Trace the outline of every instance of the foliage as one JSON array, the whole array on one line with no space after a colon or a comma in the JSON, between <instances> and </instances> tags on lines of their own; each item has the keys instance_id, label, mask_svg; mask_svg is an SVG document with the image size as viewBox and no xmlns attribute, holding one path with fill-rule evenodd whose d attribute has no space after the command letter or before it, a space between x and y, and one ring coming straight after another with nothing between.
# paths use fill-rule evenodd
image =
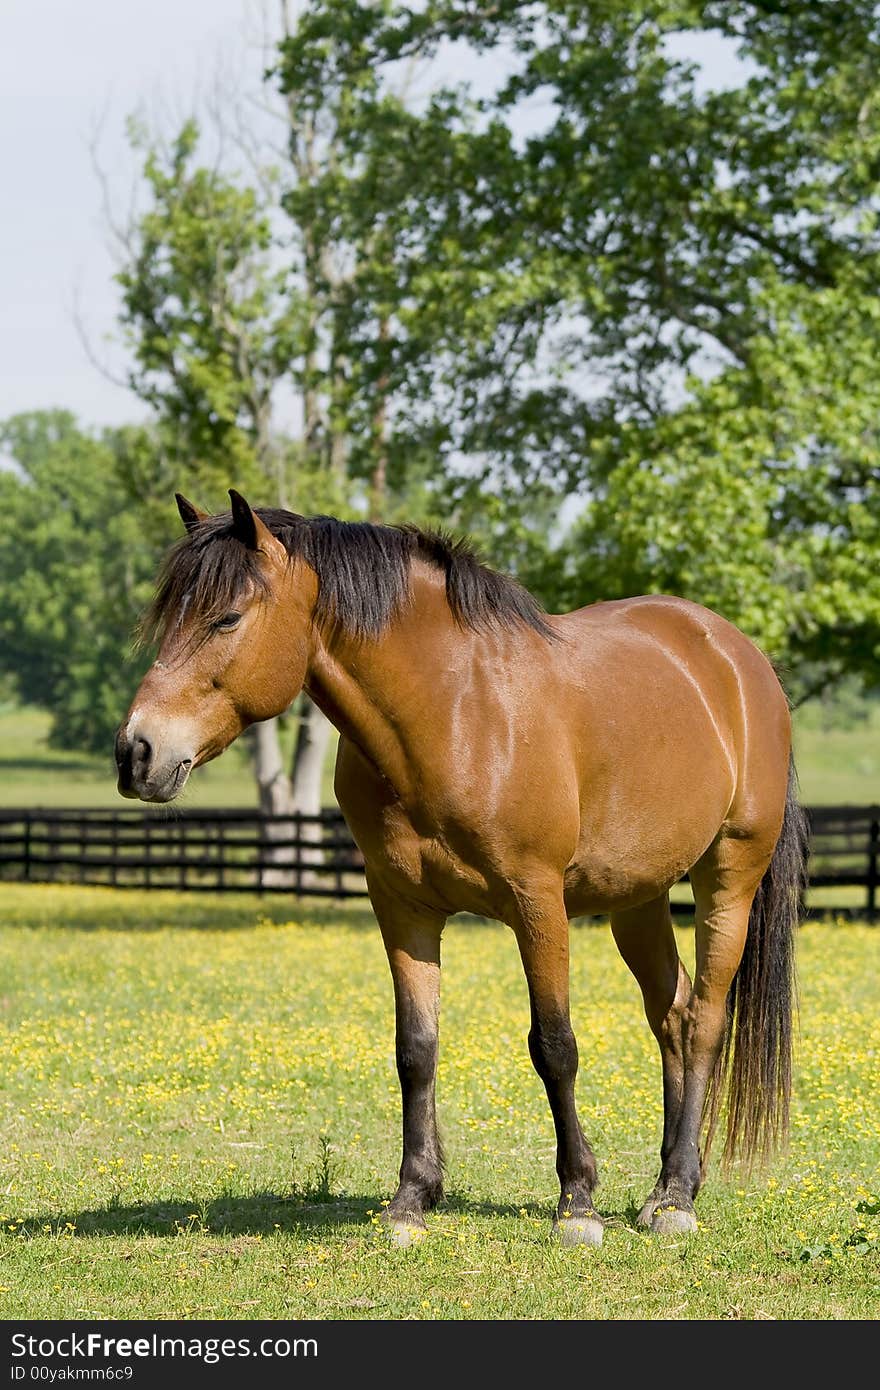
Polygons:
<instances>
[{"instance_id":1,"label":"foliage","mask_svg":"<svg viewBox=\"0 0 880 1390\"><path fill-rule=\"evenodd\" d=\"M371 227L377 254L362 270L370 292L355 297L345 322L350 361L385 375L393 423L391 458L423 449L444 460L433 476L448 512L467 495L506 499L502 527L528 528L532 498L580 492L587 514L561 555L533 550L527 570L551 603L663 588L718 606L793 670L796 694L855 670L873 681L880 644L880 591L871 557L878 540L876 181L880 158L877 9L874 4L724 4L641 0L632 4L508 1L482 8L464 0L362 7L346 0L312 0L283 49L282 86L317 105L324 90L349 93L342 159L310 193L327 236L364 243ZM468 60L484 82L446 86L410 112L389 95L388 73L439 54ZM739 80L708 90L681 43L706 35L725 36L741 62ZM384 295L383 334L371 304Z\"/></svg>"},{"instance_id":2,"label":"foliage","mask_svg":"<svg viewBox=\"0 0 880 1390\"><path fill-rule=\"evenodd\" d=\"M145 662L132 652L132 629L150 590L157 556L144 535L137 510L128 505L120 484L121 463L148 448L144 434L132 429L87 433L68 413L57 411L15 416L0 426L0 442L15 466L0 472L0 504L5 522L0 538L0 665L13 678L19 698L40 705L54 716L49 740L55 746L111 754L114 732Z\"/></svg>"},{"instance_id":3,"label":"foliage","mask_svg":"<svg viewBox=\"0 0 880 1390\"><path fill-rule=\"evenodd\" d=\"M284 452L273 439L273 409L279 384L290 371L301 326L301 306L285 267L277 268L273 256L271 176L247 183L199 162L199 128L189 119L168 148L135 125L130 132L134 147L141 153L148 206L125 232L123 263L116 277L122 290L121 321L133 364L128 378L133 391L153 409L165 446L164 468L133 480L141 498L161 498L167 505L174 491L192 488L210 511L224 508L230 484L249 492L255 486L264 502L276 502L283 488Z\"/></svg>"},{"instance_id":4,"label":"foliage","mask_svg":"<svg viewBox=\"0 0 880 1390\"><path fill-rule=\"evenodd\" d=\"M792 675L793 694L799 698L853 673L873 686L880 654L880 580L875 562L880 514L880 459L877 428L880 394L873 360L880 319L874 297L846 283L836 291L777 290L775 329L753 337L751 370L729 369L706 381L690 381L691 401L647 426L625 425L621 431L619 460L589 504L569 543L569 593L594 598L597 575L605 598L658 590L683 594L725 613L759 640Z\"/></svg>"}]
</instances>

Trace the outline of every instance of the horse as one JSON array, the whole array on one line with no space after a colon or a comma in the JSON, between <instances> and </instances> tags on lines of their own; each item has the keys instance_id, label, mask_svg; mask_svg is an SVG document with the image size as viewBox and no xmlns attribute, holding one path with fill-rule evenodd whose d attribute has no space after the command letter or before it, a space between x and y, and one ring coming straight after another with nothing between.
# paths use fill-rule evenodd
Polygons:
<instances>
[{"instance_id":1,"label":"horse","mask_svg":"<svg viewBox=\"0 0 880 1390\"><path fill-rule=\"evenodd\" d=\"M426 1234L425 1215L443 1196L443 1166L435 1112L441 934L449 916L462 911L508 924L519 949L530 1001L529 1052L545 1089L555 1129L560 1196L551 1227L564 1245L600 1244L605 1223L593 1203L598 1168L574 1105L578 1052L569 1009L569 923L576 916L607 916L617 947L638 984L661 1061L663 1121L659 1176L636 1221L656 1235L696 1231L695 1201L726 1095L726 1156L763 1160L786 1133L791 1083L795 940L806 850L804 814L798 805L788 701L772 664L746 636L718 614L679 597L643 595L550 616L518 582L483 565L469 544L438 532L257 508L230 488L231 511L210 516L176 494L185 533L167 555L142 631L159 647L115 739L120 794L162 804L178 796L193 769L217 756L251 723L279 715L303 688L340 731L334 790L362 859L393 981L403 1132L398 1186L383 1215L393 1242L406 1246ZM696 950L693 982L678 956L668 890L687 873L694 893Z\"/></svg>"}]
</instances>

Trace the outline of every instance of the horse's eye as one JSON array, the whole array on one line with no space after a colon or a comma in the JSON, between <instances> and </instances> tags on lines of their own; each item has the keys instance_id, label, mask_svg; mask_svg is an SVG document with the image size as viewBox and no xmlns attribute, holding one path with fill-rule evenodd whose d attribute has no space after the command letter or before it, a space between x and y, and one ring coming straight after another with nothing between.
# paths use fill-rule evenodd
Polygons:
<instances>
[{"instance_id":1,"label":"horse's eye","mask_svg":"<svg viewBox=\"0 0 880 1390\"><path fill-rule=\"evenodd\" d=\"M216 630L228 630L234 628L240 620L242 615L238 612L230 612L225 615L214 623L213 626Z\"/></svg>"}]
</instances>

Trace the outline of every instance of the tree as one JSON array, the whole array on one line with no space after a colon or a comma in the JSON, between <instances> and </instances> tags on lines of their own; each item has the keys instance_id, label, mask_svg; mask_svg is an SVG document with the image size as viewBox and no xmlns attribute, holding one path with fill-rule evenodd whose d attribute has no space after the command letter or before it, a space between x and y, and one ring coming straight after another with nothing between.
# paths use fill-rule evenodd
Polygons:
<instances>
[{"instance_id":1,"label":"tree","mask_svg":"<svg viewBox=\"0 0 880 1390\"><path fill-rule=\"evenodd\" d=\"M780 664L797 703L854 673L875 686L880 645L880 581L875 560L880 517L879 390L874 355L880 324L876 298L843 283L838 289L804 295L799 286L778 290L776 330L751 338L752 369L725 371L708 382L691 381L689 404L646 426L622 430L620 460L590 502L567 545L567 571L561 586L570 601L648 591L677 592L724 612L757 637Z\"/></svg>"},{"instance_id":2,"label":"tree","mask_svg":"<svg viewBox=\"0 0 880 1390\"><path fill-rule=\"evenodd\" d=\"M122 264L117 276L122 292L121 319L132 362L128 384L152 407L164 448L164 466L130 482L138 495L169 510L172 492L189 490L212 510L223 510L230 481L266 502L284 506L316 488L303 451L282 435L277 422L277 398L301 356L308 310L287 265L278 262L272 225L276 188L271 169L249 182L199 162L199 128L190 119L167 148L136 126L131 135L141 153L150 206L122 233ZM319 809L323 755L328 739L323 718L312 706L302 719L293 779L284 771L277 720L255 726L252 736L260 806L271 815Z\"/></svg>"},{"instance_id":3,"label":"tree","mask_svg":"<svg viewBox=\"0 0 880 1390\"><path fill-rule=\"evenodd\" d=\"M877 174L880 167L880 23L874 3L668 3L664 0L521 3L357 6L349 0L312 0L284 48L283 83L292 92L350 91L346 160L313 195L329 232L352 237L364 218L381 227L383 255L370 272L386 286L381 372L388 383L389 457L425 443L449 462L433 474L450 510L473 508L480 493L512 499L496 529L522 536L532 501L579 492L588 510L569 545L555 557L527 545L526 562L548 600L569 602L663 585L716 604L789 665L799 693L850 668L874 675L880 648L880 603L871 560L878 538L876 392L870 364L877 344ZM480 97L460 84L435 93L418 115L392 106L383 76L404 60L432 57L445 44L466 45L499 75L494 91ZM744 66L739 84L706 90L695 65L677 56L681 39L712 32L734 43ZM379 362L377 324L358 295L348 323L351 361ZM539 97L546 118L523 131L524 116Z\"/></svg>"},{"instance_id":4,"label":"tree","mask_svg":"<svg viewBox=\"0 0 880 1390\"><path fill-rule=\"evenodd\" d=\"M409 518L465 525L480 532L494 554L519 548L504 544L504 520L521 539L528 526L525 510L538 502L534 486L528 497L496 489L491 519L485 515L479 484L494 473L479 423L482 394L488 381L506 381L506 363L513 340L525 357L540 337L540 318L523 309L514 325L505 324L501 307L513 308L512 287L522 274L506 270L497 250L476 264L481 218L467 231L456 212L477 194L483 169L502 156L507 134L496 122L484 135L474 131L475 104L450 92L438 92L421 115L407 101L408 77L387 78L382 60L373 61L384 27L409 10L335 1L306 5L282 44L276 80L305 128L324 136L325 157L297 164L297 176L285 196L285 207L317 246L334 248L331 266L323 254L315 276L330 312L327 337L334 364L335 406L349 439L349 472L368 484L373 511L394 512L394 499L405 500ZM466 452L464 472L456 464Z\"/></svg>"},{"instance_id":5,"label":"tree","mask_svg":"<svg viewBox=\"0 0 880 1390\"><path fill-rule=\"evenodd\" d=\"M77 747L106 755L110 766L115 730L147 663L131 646L138 613L150 595L157 554L145 536L138 510L126 506L120 479L120 461L150 450L146 433L133 429L88 433L65 411L44 411L16 416L0 424L0 444L15 466L0 472L0 504L5 522L0 537L0 666L13 676L18 697L47 709L52 715L50 740L54 746Z\"/></svg>"}]
</instances>

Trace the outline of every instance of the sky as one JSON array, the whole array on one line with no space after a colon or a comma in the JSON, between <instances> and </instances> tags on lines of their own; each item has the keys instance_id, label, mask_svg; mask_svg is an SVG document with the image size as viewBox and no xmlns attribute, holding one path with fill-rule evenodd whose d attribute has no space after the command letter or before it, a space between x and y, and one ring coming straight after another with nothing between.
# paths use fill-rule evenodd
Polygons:
<instances>
[{"instance_id":1,"label":"sky","mask_svg":"<svg viewBox=\"0 0 880 1390\"><path fill-rule=\"evenodd\" d=\"M0 2L0 419L20 411L57 407L71 409L87 426L113 425L145 418L144 406L124 387L113 383L90 359L90 351L114 377L124 376L124 352L114 337L117 304L112 257L95 157L106 175L117 209L124 211L133 185L136 164L124 138L126 117L139 110L156 120L184 114L221 72L231 80L256 87L262 67L262 0L5 0ZM706 83L736 82L740 69L728 45L705 37L679 50L703 64ZM279 0L266 0L271 17Z\"/></svg>"},{"instance_id":2,"label":"sky","mask_svg":"<svg viewBox=\"0 0 880 1390\"><path fill-rule=\"evenodd\" d=\"M90 361L76 328L76 302L94 352L118 373L124 360L106 339L113 332L117 300L112 278L114 269L91 148L99 131L97 155L123 208L136 168L125 138L125 118L135 111L183 110L218 68L260 73L259 5L241 0L0 0L0 419L18 411L59 405L73 410L88 424L113 424L143 417L143 409L129 392L109 382Z\"/></svg>"}]
</instances>

